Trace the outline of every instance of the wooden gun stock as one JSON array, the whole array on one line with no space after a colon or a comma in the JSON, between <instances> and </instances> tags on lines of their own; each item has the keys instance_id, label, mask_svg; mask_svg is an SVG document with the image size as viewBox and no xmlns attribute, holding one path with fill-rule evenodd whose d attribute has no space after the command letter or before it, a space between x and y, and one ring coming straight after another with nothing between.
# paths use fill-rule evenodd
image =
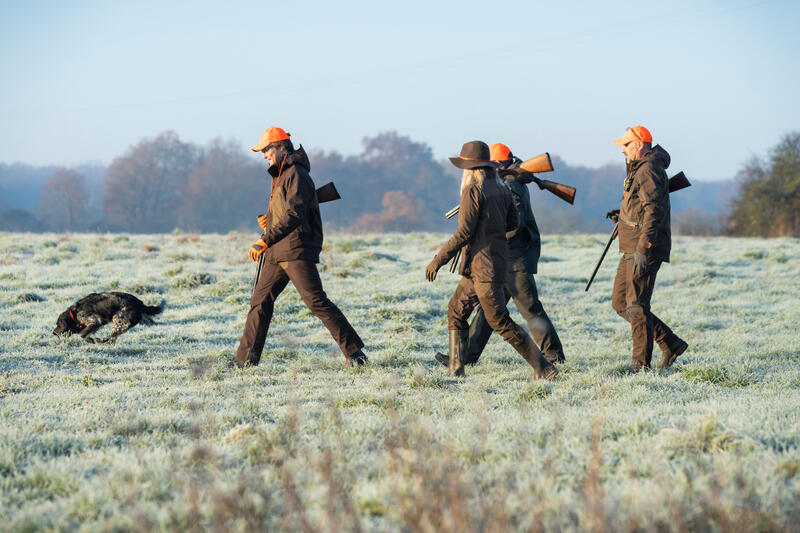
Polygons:
<instances>
[{"instance_id":1,"label":"wooden gun stock","mask_svg":"<svg viewBox=\"0 0 800 533\"><path fill-rule=\"evenodd\" d=\"M669 192L671 193L691 186L691 184L686 177L683 171L681 171L669 179Z\"/></svg>"},{"instance_id":2,"label":"wooden gun stock","mask_svg":"<svg viewBox=\"0 0 800 533\"><path fill-rule=\"evenodd\" d=\"M574 201L576 190L574 187L547 180L542 180L538 178L534 178L534 182L543 190L547 190L571 205L574 205Z\"/></svg>"},{"instance_id":3,"label":"wooden gun stock","mask_svg":"<svg viewBox=\"0 0 800 533\"><path fill-rule=\"evenodd\" d=\"M316 194L318 203L323 203L337 200L341 198L333 182L329 182L328 184L322 186L316 190Z\"/></svg>"},{"instance_id":4,"label":"wooden gun stock","mask_svg":"<svg viewBox=\"0 0 800 533\"><path fill-rule=\"evenodd\" d=\"M519 167L522 171L532 173L541 173L554 171L549 153L546 152L537 156L524 161Z\"/></svg>"}]
</instances>

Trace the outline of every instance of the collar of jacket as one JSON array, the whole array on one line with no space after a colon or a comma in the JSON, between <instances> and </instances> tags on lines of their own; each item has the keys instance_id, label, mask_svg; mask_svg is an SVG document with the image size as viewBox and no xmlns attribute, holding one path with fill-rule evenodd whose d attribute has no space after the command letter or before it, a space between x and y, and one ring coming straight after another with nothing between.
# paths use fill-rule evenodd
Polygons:
<instances>
[{"instance_id":1,"label":"collar of jacket","mask_svg":"<svg viewBox=\"0 0 800 533\"><path fill-rule=\"evenodd\" d=\"M304 167L306 171L310 171L310 160L301 144L297 149L287 154L284 161L282 171L280 164L276 165L272 165L268 168L268 172L273 178L277 178L283 170L284 171L290 167L296 165Z\"/></svg>"},{"instance_id":2,"label":"collar of jacket","mask_svg":"<svg viewBox=\"0 0 800 533\"><path fill-rule=\"evenodd\" d=\"M503 180L508 183L511 182L518 182L526 185L532 182L535 176L531 173L515 174L510 173L502 175ZM512 170L518 168L522 164L522 160L515 156L512 161L499 169L499 173L505 170Z\"/></svg>"},{"instance_id":3,"label":"collar of jacket","mask_svg":"<svg viewBox=\"0 0 800 533\"><path fill-rule=\"evenodd\" d=\"M629 162L627 165L627 171L629 175L636 172L640 166L646 162L660 166L664 169L668 168L671 161L669 153L659 145L655 145L639 160Z\"/></svg>"}]
</instances>

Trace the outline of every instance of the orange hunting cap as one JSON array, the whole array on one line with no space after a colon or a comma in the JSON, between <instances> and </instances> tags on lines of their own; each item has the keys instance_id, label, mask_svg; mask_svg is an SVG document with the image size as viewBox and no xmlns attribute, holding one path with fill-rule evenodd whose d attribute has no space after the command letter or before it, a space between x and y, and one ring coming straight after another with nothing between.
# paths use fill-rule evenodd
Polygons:
<instances>
[{"instance_id":1,"label":"orange hunting cap","mask_svg":"<svg viewBox=\"0 0 800 533\"><path fill-rule=\"evenodd\" d=\"M507 161L513 158L510 149L505 145L501 143L495 143L490 146L490 159L493 161Z\"/></svg>"},{"instance_id":2,"label":"orange hunting cap","mask_svg":"<svg viewBox=\"0 0 800 533\"><path fill-rule=\"evenodd\" d=\"M652 143L652 136L648 129L640 125L638 125L627 129L624 135L619 139L613 141L613 145L624 145L633 141L641 141L649 143Z\"/></svg>"},{"instance_id":3,"label":"orange hunting cap","mask_svg":"<svg viewBox=\"0 0 800 533\"><path fill-rule=\"evenodd\" d=\"M290 135L282 129L277 127L270 127L263 132L258 143L251 148L251 151L258 152L262 150L270 144L276 142L290 139Z\"/></svg>"}]
</instances>

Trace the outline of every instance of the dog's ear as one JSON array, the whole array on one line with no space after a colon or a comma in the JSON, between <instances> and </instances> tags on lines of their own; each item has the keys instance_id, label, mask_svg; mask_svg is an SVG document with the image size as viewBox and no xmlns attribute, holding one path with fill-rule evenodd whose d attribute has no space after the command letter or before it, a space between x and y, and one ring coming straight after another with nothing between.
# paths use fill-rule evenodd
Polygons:
<instances>
[{"instance_id":1,"label":"dog's ear","mask_svg":"<svg viewBox=\"0 0 800 533\"><path fill-rule=\"evenodd\" d=\"M54 333L60 333L71 329L72 327L71 321L69 317L69 311L64 311L58 316L57 321L56 328Z\"/></svg>"}]
</instances>

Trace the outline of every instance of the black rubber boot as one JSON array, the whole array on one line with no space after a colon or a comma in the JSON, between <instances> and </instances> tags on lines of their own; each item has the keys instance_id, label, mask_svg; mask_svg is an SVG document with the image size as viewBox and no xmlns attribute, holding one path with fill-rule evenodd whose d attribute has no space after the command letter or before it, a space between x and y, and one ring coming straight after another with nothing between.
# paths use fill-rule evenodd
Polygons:
<instances>
[{"instance_id":1,"label":"black rubber boot","mask_svg":"<svg viewBox=\"0 0 800 533\"><path fill-rule=\"evenodd\" d=\"M465 377L463 358L465 357L468 343L468 330L449 330L449 357L448 376L453 377Z\"/></svg>"},{"instance_id":2,"label":"black rubber boot","mask_svg":"<svg viewBox=\"0 0 800 533\"><path fill-rule=\"evenodd\" d=\"M552 380L558 373L557 368L545 358L526 331L519 329L517 336L508 341L515 349L528 363L534 369L534 378L539 379Z\"/></svg>"},{"instance_id":3,"label":"black rubber boot","mask_svg":"<svg viewBox=\"0 0 800 533\"><path fill-rule=\"evenodd\" d=\"M363 350L359 350L350 356L346 356L346 367L349 368L355 366L364 366L369 363L367 356L361 351Z\"/></svg>"}]
</instances>

